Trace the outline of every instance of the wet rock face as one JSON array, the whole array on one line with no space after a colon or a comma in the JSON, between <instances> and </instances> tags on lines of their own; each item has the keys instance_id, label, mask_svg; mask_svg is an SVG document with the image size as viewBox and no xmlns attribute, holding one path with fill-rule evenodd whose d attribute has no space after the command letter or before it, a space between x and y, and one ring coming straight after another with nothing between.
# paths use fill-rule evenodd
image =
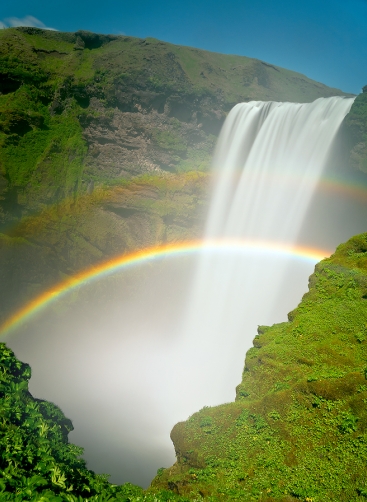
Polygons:
<instances>
[{"instance_id":1,"label":"wet rock face","mask_svg":"<svg viewBox=\"0 0 367 502\"><path fill-rule=\"evenodd\" d=\"M350 138L350 166L354 169L356 169L367 173L367 86L363 86L363 93L357 96L350 111L345 120L344 127Z\"/></svg>"},{"instance_id":2,"label":"wet rock face","mask_svg":"<svg viewBox=\"0 0 367 502\"><path fill-rule=\"evenodd\" d=\"M70 275L108 258L141 248L196 238L202 235L207 205L209 175L198 173L188 173L180 175L162 173L158 176L151 176L146 179L139 178L119 183L112 187L103 189L96 187L90 181L85 195L75 200L71 199L44 210L41 214L28 218L17 225L13 225L9 235L2 235L0 226L0 296L2 300L0 307L0 321L17 308L31 299L36 292L44 290L57 282L66 275ZM8 204L16 194L6 192L8 199L0 200L0 216L3 204ZM0 174L0 187L7 182Z\"/></svg>"},{"instance_id":3,"label":"wet rock face","mask_svg":"<svg viewBox=\"0 0 367 502\"><path fill-rule=\"evenodd\" d=\"M119 177L130 177L144 172L159 171L174 171L177 165L188 157L188 149L200 149L204 147L207 152L211 150L213 143L202 130L201 125L194 120L190 122L181 122L167 113L160 113L155 109L144 109L140 103L134 104L134 111L121 111L120 109L106 110L98 99L92 98L90 105L90 113L82 118L81 122L84 129L84 137L88 145L88 153L86 161L86 170L91 174L110 178ZM171 108L166 104L165 108L169 113Z\"/></svg>"}]
</instances>

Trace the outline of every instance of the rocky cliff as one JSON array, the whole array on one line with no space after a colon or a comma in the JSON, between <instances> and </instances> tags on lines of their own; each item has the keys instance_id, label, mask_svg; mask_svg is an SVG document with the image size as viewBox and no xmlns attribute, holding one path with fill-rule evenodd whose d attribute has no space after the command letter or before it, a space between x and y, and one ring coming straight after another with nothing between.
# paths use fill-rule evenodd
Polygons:
<instances>
[{"instance_id":1,"label":"rocky cliff","mask_svg":"<svg viewBox=\"0 0 367 502\"><path fill-rule=\"evenodd\" d=\"M27 217L5 234L0 234L0 295L2 299L0 307L0 321L34 296L64 278L105 259L141 248L182 240L188 240L201 237L204 222L208 192L208 176L204 173L192 172L174 175L168 173L163 176L148 175L117 183L113 186L96 188L92 194L86 194L75 199L72 197L42 210L38 215Z\"/></svg>"},{"instance_id":2,"label":"rocky cliff","mask_svg":"<svg viewBox=\"0 0 367 502\"><path fill-rule=\"evenodd\" d=\"M28 28L0 30L0 222L4 228L23 215L69 196L93 190L93 186L119 178L126 178L149 172L207 170L218 132L227 113L236 102L254 99L266 100L311 101L319 97L344 94L339 90L329 88L302 75L261 61L243 57L218 54L187 47L176 46L153 39L100 35L87 32L64 33Z\"/></svg>"},{"instance_id":3,"label":"rocky cliff","mask_svg":"<svg viewBox=\"0 0 367 502\"><path fill-rule=\"evenodd\" d=\"M350 112L346 118L345 123L345 128L350 139L350 145L351 149L350 156L350 165L353 169L357 169L367 173L367 85L363 89L363 93L357 96Z\"/></svg>"},{"instance_id":4,"label":"rocky cliff","mask_svg":"<svg viewBox=\"0 0 367 502\"><path fill-rule=\"evenodd\" d=\"M242 380L237 390L236 402L201 410L173 428L171 435L177 455L177 463L172 467L161 471L152 484L152 491L163 487L190 500L303 501L321 502L362 501L367 497L366 470L367 440L367 308L367 234L362 234L339 246L335 254L319 263L310 279L309 290L297 308L289 314L289 321L269 327L260 325L252 347L247 353Z\"/></svg>"},{"instance_id":5,"label":"rocky cliff","mask_svg":"<svg viewBox=\"0 0 367 502\"><path fill-rule=\"evenodd\" d=\"M4 232L0 240L0 293L3 297L0 318L39 291L65 276L110 256L140 247L199 236L204 220L208 181L207 171L219 129L227 113L235 103L252 99L311 101L317 97L343 94L296 73L250 58L217 54L149 39L145 40L123 36L106 36L86 32L64 33L28 28L0 30L0 232Z\"/></svg>"}]
</instances>

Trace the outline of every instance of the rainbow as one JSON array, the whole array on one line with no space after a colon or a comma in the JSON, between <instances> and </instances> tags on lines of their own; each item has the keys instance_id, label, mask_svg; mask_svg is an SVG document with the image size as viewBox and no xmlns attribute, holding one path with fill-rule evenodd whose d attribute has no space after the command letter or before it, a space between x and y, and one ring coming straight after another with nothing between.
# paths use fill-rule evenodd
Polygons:
<instances>
[{"instance_id":1,"label":"rainbow","mask_svg":"<svg viewBox=\"0 0 367 502\"><path fill-rule=\"evenodd\" d=\"M86 269L63 281L40 294L9 317L0 327L0 336L8 334L34 315L73 290L90 282L134 266L140 265L164 257L172 257L201 252L220 252L231 253L236 252L267 253L273 255L285 256L302 259L314 263L332 254L325 250L300 246L291 246L274 242L237 239L216 240L189 241L146 248L130 253L120 255Z\"/></svg>"},{"instance_id":2,"label":"rainbow","mask_svg":"<svg viewBox=\"0 0 367 502\"><path fill-rule=\"evenodd\" d=\"M367 187L366 180L341 179L334 176L324 176L319 179L316 179L310 176L309 177L305 177L304 182L308 183L313 186L315 193L320 192L340 196L346 199L357 200L363 204L367 204ZM284 183L284 175L274 172L276 173L268 173L262 178L270 184L276 183L277 182ZM299 176L293 175L291 173L287 173L287 183L297 185L299 182ZM233 180L237 180L241 175L243 169L239 169L236 173L232 174ZM217 174L216 181L222 174Z\"/></svg>"},{"instance_id":3,"label":"rainbow","mask_svg":"<svg viewBox=\"0 0 367 502\"><path fill-rule=\"evenodd\" d=\"M306 181L315 185L314 189L316 193L318 192L322 192L344 198L359 202L363 204L367 204L367 185L366 180L362 180L340 179L334 176L324 176L315 183L314 179L310 178ZM278 174L267 174L267 179L270 183L278 180L282 180L282 177ZM120 189L122 187L118 185L116 187L110 188L108 194L103 197L100 195L99 199L107 198L112 194ZM21 228L22 223L19 223L7 228L7 233L12 232L17 235L16 229L20 227ZM298 178L287 173L287 180L298 184ZM59 206L56 204L47 207L44 211L49 211ZM39 215L35 214L29 221L36 221L42 212ZM65 198L62 203L67 203L72 200L74 202L74 198ZM211 176L214 180L219 176L215 174ZM81 199L91 197L82 194ZM237 175L240 176L241 171L239 168ZM136 182L140 182L138 178ZM233 175L235 180L237 178Z\"/></svg>"}]
</instances>

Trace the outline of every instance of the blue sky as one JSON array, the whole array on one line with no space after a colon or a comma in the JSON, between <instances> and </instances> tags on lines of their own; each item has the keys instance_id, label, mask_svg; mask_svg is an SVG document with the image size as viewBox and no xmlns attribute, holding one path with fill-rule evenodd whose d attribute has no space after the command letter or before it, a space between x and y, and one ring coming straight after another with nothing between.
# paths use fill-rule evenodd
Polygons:
<instances>
[{"instance_id":1,"label":"blue sky","mask_svg":"<svg viewBox=\"0 0 367 502\"><path fill-rule=\"evenodd\" d=\"M218 52L243 55L256 58L303 73L316 80L348 92L359 93L362 87L367 84L367 0L309 0L305 1L289 0L232 0L188 0L184 1L168 0L142 0L136 1L96 0L56 0L52 2L41 0L4 0L0 6L0 21L6 26L23 24L45 26L64 31L88 30L101 33L125 34L144 38L150 36L173 43L192 46Z\"/></svg>"}]
</instances>

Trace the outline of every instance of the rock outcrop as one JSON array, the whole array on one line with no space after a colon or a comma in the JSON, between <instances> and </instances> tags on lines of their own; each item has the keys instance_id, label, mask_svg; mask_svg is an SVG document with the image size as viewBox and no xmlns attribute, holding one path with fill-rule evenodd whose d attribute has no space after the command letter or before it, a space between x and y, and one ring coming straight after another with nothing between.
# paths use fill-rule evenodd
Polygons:
<instances>
[{"instance_id":1,"label":"rock outcrop","mask_svg":"<svg viewBox=\"0 0 367 502\"><path fill-rule=\"evenodd\" d=\"M367 91L367 86L365 86L362 93L356 97L356 98L350 112L347 116L345 122L345 128L349 136L350 146L351 150L350 157L350 164L352 168L367 173Z\"/></svg>"},{"instance_id":2,"label":"rock outcrop","mask_svg":"<svg viewBox=\"0 0 367 502\"><path fill-rule=\"evenodd\" d=\"M297 308L289 314L289 321L269 327L260 326L252 348L247 352L242 381L238 387L236 402L203 409L173 428L171 435L177 455L177 463L172 467L161 471L152 483L151 492L165 488L190 500L201 500L306 501L350 502L362 500L367 496L366 471L367 437L367 308L367 234L362 234L339 246L335 254L319 263L310 279L310 287Z\"/></svg>"},{"instance_id":3,"label":"rock outcrop","mask_svg":"<svg viewBox=\"0 0 367 502\"><path fill-rule=\"evenodd\" d=\"M2 299L0 307L0 321L28 301L36 294L50 287L62 279L94 264L115 256L142 248L167 243L197 238L202 234L206 211L209 177L202 173L190 173L174 175L168 173L163 176L147 176L116 184L115 187L94 189L92 194L70 199L44 209L39 215L23 219L21 223L12 228L8 235L0 234L0 295Z\"/></svg>"}]
</instances>

